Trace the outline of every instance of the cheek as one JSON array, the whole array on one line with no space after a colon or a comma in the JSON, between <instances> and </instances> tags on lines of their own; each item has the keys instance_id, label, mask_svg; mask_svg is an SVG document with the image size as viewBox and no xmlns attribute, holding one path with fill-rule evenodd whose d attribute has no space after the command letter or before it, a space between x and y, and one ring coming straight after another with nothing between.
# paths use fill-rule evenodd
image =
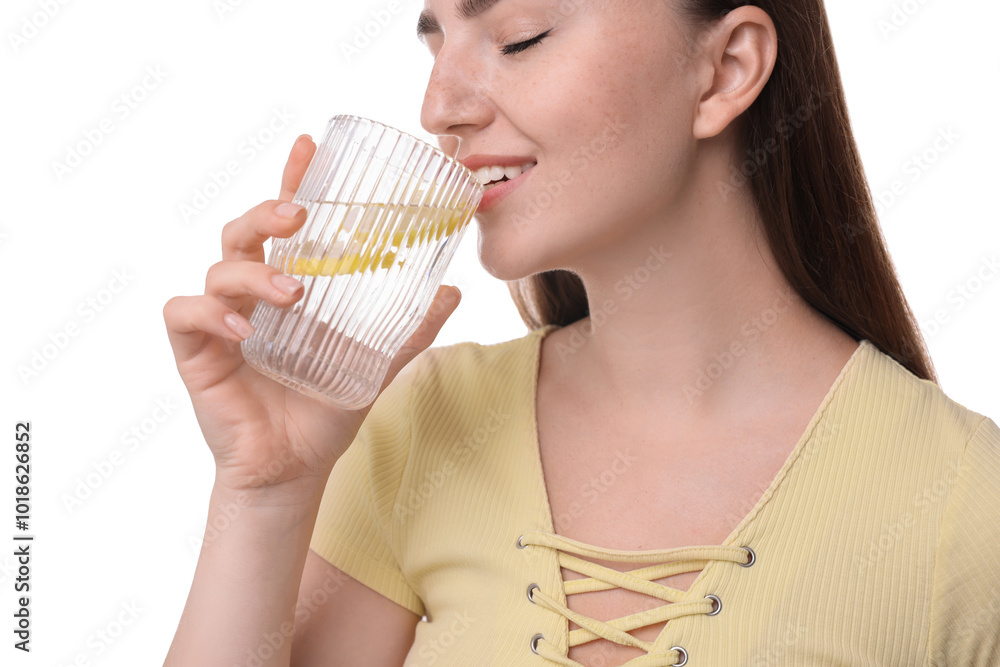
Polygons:
<instances>
[{"instance_id":1,"label":"cheek","mask_svg":"<svg viewBox=\"0 0 1000 667\"><path fill-rule=\"evenodd\" d=\"M693 145L691 108L687 103L683 75L668 59L667 53L653 54L646 50L619 51L614 58L596 56L597 50L579 54L561 78L548 81L545 103L550 109L543 117L557 120L550 124L549 142L539 136L543 151L572 173L577 208L593 205L592 194L600 194L602 200L617 207L627 206L642 209L656 205L650 198L657 198L673 190L670 184L681 180L684 165L688 163Z\"/></svg>"},{"instance_id":2,"label":"cheek","mask_svg":"<svg viewBox=\"0 0 1000 667\"><path fill-rule=\"evenodd\" d=\"M582 46L540 60L527 72L505 86L510 100L515 100L517 123L529 130L544 153L557 153L562 157L608 142L623 150L607 151L603 159L616 169L626 166L634 160L683 138L690 130L693 117L688 99L689 79L667 47L652 49L639 44L620 47L622 37L613 34L600 43L596 34L592 40L581 40Z\"/></svg>"},{"instance_id":3,"label":"cheek","mask_svg":"<svg viewBox=\"0 0 1000 667\"><path fill-rule=\"evenodd\" d=\"M531 266L559 261L558 256L599 248L636 229L653 217L660 217L680 190L693 145L690 131L692 117L681 90L683 72L664 54L637 47L624 51L591 42L588 47L538 60L530 70L518 70L518 76L502 83L504 111L514 127L536 146L547 167L544 180L534 182L522 201L526 209L510 214L513 221L522 216L531 223L509 231L503 225L483 231L489 240L480 250L480 259L508 271L519 261ZM524 257L511 251L531 247ZM525 246L528 237L541 242Z\"/></svg>"}]
</instances>

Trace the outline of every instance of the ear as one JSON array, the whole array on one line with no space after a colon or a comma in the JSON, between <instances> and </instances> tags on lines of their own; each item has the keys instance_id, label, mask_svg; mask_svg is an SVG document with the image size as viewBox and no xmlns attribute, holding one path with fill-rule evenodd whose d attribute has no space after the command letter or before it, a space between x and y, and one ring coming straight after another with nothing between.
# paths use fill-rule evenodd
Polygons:
<instances>
[{"instance_id":1,"label":"ear","mask_svg":"<svg viewBox=\"0 0 1000 667\"><path fill-rule=\"evenodd\" d=\"M695 138L702 139L717 136L756 99L772 73L777 53L777 37L773 22L766 12L756 6L743 6L733 10L720 19L711 29L712 37L705 46L703 53L706 74L704 90L695 110L693 132Z\"/></svg>"}]
</instances>

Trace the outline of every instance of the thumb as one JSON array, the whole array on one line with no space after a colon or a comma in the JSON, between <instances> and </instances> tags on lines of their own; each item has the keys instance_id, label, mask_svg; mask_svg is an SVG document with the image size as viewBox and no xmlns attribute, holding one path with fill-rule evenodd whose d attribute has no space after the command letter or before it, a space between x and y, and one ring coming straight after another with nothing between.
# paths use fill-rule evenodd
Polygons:
<instances>
[{"instance_id":1,"label":"thumb","mask_svg":"<svg viewBox=\"0 0 1000 667\"><path fill-rule=\"evenodd\" d=\"M454 286L440 285L432 303L421 324L413 334L404 344L392 361L382 386L383 391L400 371L421 352L425 350L431 346L440 330L459 304L462 296L460 290Z\"/></svg>"}]
</instances>

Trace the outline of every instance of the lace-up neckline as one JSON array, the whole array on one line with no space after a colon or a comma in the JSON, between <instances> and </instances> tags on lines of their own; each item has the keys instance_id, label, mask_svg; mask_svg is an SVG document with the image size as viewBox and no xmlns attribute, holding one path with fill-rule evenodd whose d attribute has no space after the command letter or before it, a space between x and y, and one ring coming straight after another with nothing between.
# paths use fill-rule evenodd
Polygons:
<instances>
[{"instance_id":1,"label":"lace-up neckline","mask_svg":"<svg viewBox=\"0 0 1000 667\"><path fill-rule=\"evenodd\" d=\"M827 410L850 371L871 344L866 340L861 340L826 393L794 447L748 513L720 544L645 551L622 551L593 546L556 534L553 509L550 502L542 463L538 421L538 397L544 340L548 334L561 327L550 324L538 330L532 393L528 408L531 419L526 436L531 439L535 456L533 478L545 512L538 524L543 530L524 532L517 540L517 548L556 552L558 566L581 574L587 578L561 581L563 591L544 590L537 584L529 584L527 592L531 602L563 617L581 627L569 632L568 648L601 639L643 650L646 654L623 663L629 667L679 667L688 663L688 653L682 646L668 646L671 624L667 622L653 643L630 635L630 631L684 617L700 614L712 616L721 612L723 602L717 594L691 600L690 591L697 581L685 592L655 582L670 576L702 570L712 561L722 561L745 567L752 567L758 555L750 547L731 544L766 503L809 444L818 445L830 439L830 428L822 423ZM563 602L568 595L616 588L633 591L664 601L660 607L603 622L571 610ZM585 667L560 651L563 641L554 644L539 633L531 639L531 651L554 663L576 667ZM623 572L585 560L581 556L607 561L652 564Z\"/></svg>"},{"instance_id":2,"label":"lace-up neckline","mask_svg":"<svg viewBox=\"0 0 1000 667\"><path fill-rule=\"evenodd\" d=\"M527 594L530 601L561 615L581 627L569 633L569 648L602 638L621 645L639 648L648 654L624 663L630 667L679 667L687 662L687 654L683 647L667 647L666 625L654 643L641 640L629 634L631 630L694 614L716 615L721 610L722 600L713 595L697 600L683 601L689 593L657 583L653 580L702 569L711 561L728 561L748 568L756 561L756 554L748 547L726 546L697 546L645 551L621 551L592 546L558 535L542 532L528 532L517 538L518 549L551 549L557 552L559 565L588 577L563 582L563 596L558 596L552 591L544 591L536 584L528 585ZM608 590L622 588L663 600L666 605L605 622L572 611L558 599L573 594ZM558 648L539 634L532 638L531 649L537 654L555 663L577 667L584 666L559 652ZM655 564L623 572L585 560L581 556L619 562Z\"/></svg>"}]
</instances>

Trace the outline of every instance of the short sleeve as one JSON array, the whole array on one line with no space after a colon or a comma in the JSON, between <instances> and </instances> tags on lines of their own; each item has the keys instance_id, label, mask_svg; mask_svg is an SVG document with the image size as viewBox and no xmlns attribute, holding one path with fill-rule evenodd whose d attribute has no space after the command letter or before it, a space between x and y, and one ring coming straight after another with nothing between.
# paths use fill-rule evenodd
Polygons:
<instances>
[{"instance_id":1,"label":"short sleeve","mask_svg":"<svg viewBox=\"0 0 1000 667\"><path fill-rule=\"evenodd\" d=\"M928 664L932 667L995 667L1000 664L1000 430L995 422L985 417L968 443L946 506L935 556L928 650Z\"/></svg>"},{"instance_id":2,"label":"short sleeve","mask_svg":"<svg viewBox=\"0 0 1000 667\"><path fill-rule=\"evenodd\" d=\"M376 400L352 444L335 465L326 486L310 543L311 549L345 573L389 599L421 616L425 614L423 603L407 581L400 566L401 559L392 532L392 509L409 455L411 443L411 398L419 373L419 365L425 351L405 367Z\"/></svg>"}]
</instances>

